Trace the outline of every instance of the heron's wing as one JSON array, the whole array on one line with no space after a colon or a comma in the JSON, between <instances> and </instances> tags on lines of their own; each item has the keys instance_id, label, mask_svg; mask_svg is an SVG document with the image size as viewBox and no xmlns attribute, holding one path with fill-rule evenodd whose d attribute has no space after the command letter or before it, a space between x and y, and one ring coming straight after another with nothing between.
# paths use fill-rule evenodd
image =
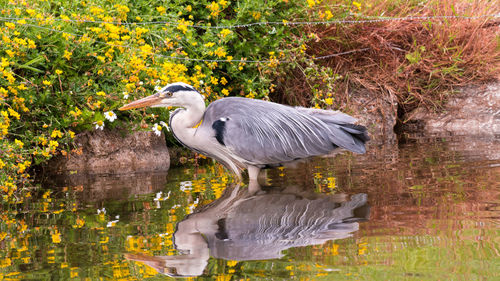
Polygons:
<instances>
[{"instance_id":1,"label":"heron's wing","mask_svg":"<svg viewBox=\"0 0 500 281\"><path fill-rule=\"evenodd\" d=\"M339 146L354 152L361 153L366 153L365 144L370 138L368 135L366 127L360 125L354 124L358 119L339 111L317 109L311 108L297 107L295 108L305 114L318 118L328 126L332 132L332 141ZM342 136L342 131L349 133L353 142L343 142L337 139L337 136Z\"/></svg>"},{"instance_id":2,"label":"heron's wing","mask_svg":"<svg viewBox=\"0 0 500 281\"><path fill-rule=\"evenodd\" d=\"M349 132L343 130L333 131L326 123L315 117L295 108L274 103L242 98L225 98L212 103L206 110L203 122L204 126L211 126L219 143L223 144L236 154L251 164L267 164L282 163L308 157L326 154L338 147L355 146L356 144ZM334 134L337 142L331 140Z\"/></svg>"}]
</instances>

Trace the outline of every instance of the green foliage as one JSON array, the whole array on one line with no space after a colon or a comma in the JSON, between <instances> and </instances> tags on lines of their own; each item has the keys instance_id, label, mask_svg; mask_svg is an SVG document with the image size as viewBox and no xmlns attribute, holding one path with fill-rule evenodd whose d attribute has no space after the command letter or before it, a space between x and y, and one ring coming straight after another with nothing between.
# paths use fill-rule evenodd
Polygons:
<instances>
[{"instance_id":1,"label":"green foliage","mask_svg":"<svg viewBox=\"0 0 500 281\"><path fill-rule=\"evenodd\" d=\"M422 60L422 56L425 51L425 47L423 46L418 47L420 48L416 48L414 52L409 53L405 55L405 57L410 63L411 64L417 64Z\"/></svg>"},{"instance_id":2,"label":"green foliage","mask_svg":"<svg viewBox=\"0 0 500 281\"><path fill-rule=\"evenodd\" d=\"M282 21L302 12L304 4L293 1L197 1L112 1L41 1L3 1L2 14L0 56L1 60L0 95L0 148L2 152L0 165L4 172L0 176L1 193L9 197L29 177L26 173L31 165L40 163L59 153L66 154L70 152L72 139L77 132L115 126L150 129L168 119L168 111L156 109L132 112L116 112L117 108L127 102L153 93L155 88L177 81L187 82L198 88L208 102L230 95L267 99L272 89L271 76L278 60L286 56L294 45L290 35L293 30L284 25L257 25L246 28L232 28L235 24L270 21ZM228 26L228 28L208 28L214 26ZM246 63L257 59L263 63Z\"/></svg>"}]
</instances>

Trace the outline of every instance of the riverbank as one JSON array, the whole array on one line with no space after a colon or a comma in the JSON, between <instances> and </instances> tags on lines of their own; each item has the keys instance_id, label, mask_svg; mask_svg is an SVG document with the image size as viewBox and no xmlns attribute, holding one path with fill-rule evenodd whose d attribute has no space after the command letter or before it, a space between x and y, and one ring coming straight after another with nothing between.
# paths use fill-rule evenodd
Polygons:
<instances>
[{"instance_id":1,"label":"riverbank","mask_svg":"<svg viewBox=\"0 0 500 281\"><path fill-rule=\"evenodd\" d=\"M486 85L466 87L456 91L442 107L439 111L432 111L424 107L419 107L412 112L398 119L398 105L395 101L381 95L373 95L367 91L354 93L350 108L354 111L359 123L367 127L372 139L369 144L369 149L377 149L382 145L397 145L398 139L404 138L427 137L445 137L456 136L486 139L500 135L500 83L496 81ZM70 174L77 172L81 174L101 175L112 174L124 174L168 171L171 162L175 167L204 157L180 147L172 146L167 149L164 135L157 136L151 132L135 132L128 135L114 131L105 130L84 133L76 136L75 141L78 147L77 153L56 157L48 163L46 171L51 173Z\"/></svg>"}]
</instances>

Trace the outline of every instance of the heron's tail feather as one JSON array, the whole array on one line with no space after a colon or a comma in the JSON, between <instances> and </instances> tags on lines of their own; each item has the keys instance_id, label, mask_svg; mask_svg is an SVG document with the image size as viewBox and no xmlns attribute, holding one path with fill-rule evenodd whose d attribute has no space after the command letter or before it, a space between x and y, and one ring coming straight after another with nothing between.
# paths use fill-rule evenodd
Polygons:
<instances>
[{"instance_id":1,"label":"heron's tail feather","mask_svg":"<svg viewBox=\"0 0 500 281\"><path fill-rule=\"evenodd\" d=\"M328 127L329 127L331 132L330 137L330 141L337 146L348 150L354 152L362 154L366 152L365 143L370 139L364 126L353 124L343 124L327 123Z\"/></svg>"},{"instance_id":2,"label":"heron's tail feather","mask_svg":"<svg viewBox=\"0 0 500 281\"><path fill-rule=\"evenodd\" d=\"M355 118L339 111L333 111L314 109L298 108L298 109L323 121L329 128L331 132L330 139L336 146L358 153L366 153L365 143L370 139L365 126L354 124L357 120Z\"/></svg>"}]
</instances>

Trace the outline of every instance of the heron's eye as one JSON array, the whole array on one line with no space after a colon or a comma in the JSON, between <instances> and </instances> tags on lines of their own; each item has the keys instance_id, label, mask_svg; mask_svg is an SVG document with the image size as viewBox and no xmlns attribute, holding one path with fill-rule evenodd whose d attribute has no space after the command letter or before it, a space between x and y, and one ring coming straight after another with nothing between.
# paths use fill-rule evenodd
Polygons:
<instances>
[{"instance_id":1,"label":"heron's eye","mask_svg":"<svg viewBox=\"0 0 500 281\"><path fill-rule=\"evenodd\" d=\"M161 92L158 94L160 98L171 97L172 95L172 93L167 91L168 92Z\"/></svg>"}]
</instances>

